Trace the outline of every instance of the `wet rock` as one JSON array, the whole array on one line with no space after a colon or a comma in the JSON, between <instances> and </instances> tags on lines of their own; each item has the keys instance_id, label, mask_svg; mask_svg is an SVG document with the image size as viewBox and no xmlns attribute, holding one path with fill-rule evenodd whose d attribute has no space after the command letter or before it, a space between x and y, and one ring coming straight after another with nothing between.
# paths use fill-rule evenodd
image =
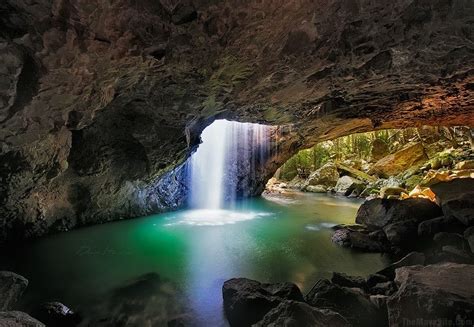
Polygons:
<instances>
[{"instance_id":1,"label":"wet rock","mask_svg":"<svg viewBox=\"0 0 474 327\"><path fill-rule=\"evenodd\" d=\"M331 310L313 307L303 302L291 301L284 301L275 308L268 312L261 321L254 325L257 327L277 326L288 327L292 326L305 327L324 327L328 326L341 327L345 327L349 325L349 322L339 314Z\"/></svg>"},{"instance_id":2,"label":"wet rock","mask_svg":"<svg viewBox=\"0 0 474 327\"><path fill-rule=\"evenodd\" d=\"M8 271L0 271L0 311L4 311L12 309L16 304L24 292L28 285L28 280L22 276Z\"/></svg>"},{"instance_id":3,"label":"wet rock","mask_svg":"<svg viewBox=\"0 0 474 327\"><path fill-rule=\"evenodd\" d=\"M318 193L327 193L327 190L325 186L321 185L310 185L305 188L305 189L307 192Z\"/></svg>"},{"instance_id":4,"label":"wet rock","mask_svg":"<svg viewBox=\"0 0 474 327\"><path fill-rule=\"evenodd\" d=\"M418 235L421 237L430 237L437 233L442 232L457 232L464 229L466 227L453 217L448 217L443 216L423 221L418 226Z\"/></svg>"},{"instance_id":5,"label":"wet rock","mask_svg":"<svg viewBox=\"0 0 474 327\"><path fill-rule=\"evenodd\" d=\"M377 273L377 274L386 276L390 279L394 279L396 269L401 267L419 265L424 265L425 263L426 258L424 253L418 252L411 252L401 259L378 272Z\"/></svg>"},{"instance_id":6,"label":"wet rock","mask_svg":"<svg viewBox=\"0 0 474 327\"><path fill-rule=\"evenodd\" d=\"M411 221L417 224L425 220L436 218L442 215L441 208L434 203L426 199L418 198L412 198L403 200L383 199L373 199L365 201L358 210L356 218L356 223L361 224L374 229L382 228L388 224L407 221Z\"/></svg>"},{"instance_id":7,"label":"wet rock","mask_svg":"<svg viewBox=\"0 0 474 327\"><path fill-rule=\"evenodd\" d=\"M425 267L419 266L404 267L397 269L395 281L398 286L398 291L388 299L387 303L390 326L398 326L401 321L408 323L418 321L443 321L443 324L455 325L459 322L472 319L474 310L474 284L471 279L474 274L474 265L469 265L450 263L431 265Z\"/></svg>"},{"instance_id":8,"label":"wet rock","mask_svg":"<svg viewBox=\"0 0 474 327\"><path fill-rule=\"evenodd\" d=\"M384 252L388 250L386 242L380 240L377 235L372 235L368 233L364 232L353 231L345 229L339 229L332 235L331 240L335 243L344 247L349 247L369 252Z\"/></svg>"},{"instance_id":9,"label":"wet rock","mask_svg":"<svg viewBox=\"0 0 474 327\"><path fill-rule=\"evenodd\" d=\"M339 194L342 194L346 196L350 195L354 190L358 190L359 194L364 190L365 186L365 184L361 181L357 179L353 178L349 176L344 176L340 178L339 178L335 187L335 192Z\"/></svg>"},{"instance_id":10,"label":"wet rock","mask_svg":"<svg viewBox=\"0 0 474 327\"><path fill-rule=\"evenodd\" d=\"M33 318L26 313L18 311L4 311L0 313L0 326L3 327L45 327L45 325L39 321Z\"/></svg>"},{"instance_id":11,"label":"wet rock","mask_svg":"<svg viewBox=\"0 0 474 327\"><path fill-rule=\"evenodd\" d=\"M428 158L425 153L423 145L420 143L414 143L416 144L411 144L400 150L381 159L375 163L369 171L369 174L375 174L381 177L393 176L405 171L406 170L411 167L421 163L427 160Z\"/></svg>"},{"instance_id":12,"label":"wet rock","mask_svg":"<svg viewBox=\"0 0 474 327\"><path fill-rule=\"evenodd\" d=\"M363 277L355 276L350 276L346 274L343 273L333 272L332 279L331 277L331 282L340 286L352 288L352 287L364 289L366 288L366 281Z\"/></svg>"},{"instance_id":13,"label":"wet rock","mask_svg":"<svg viewBox=\"0 0 474 327\"><path fill-rule=\"evenodd\" d=\"M336 165L332 162L328 162L320 168L315 171L311 173L307 180L307 185L312 186L321 185L327 187L334 187L338 181L339 175Z\"/></svg>"},{"instance_id":14,"label":"wet rock","mask_svg":"<svg viewBox=\"0 0 474 327\"><path fill-rule=\"evenodd\" d=\"M376 325L380 318L376 308L365 294L359 289L353 289L347 288L334 284L327 280L319 280L306 296L306 301L311 305L320 308L326 308L337 312L347 319L352 325L359 326L372 326Z\"/></svg>"},{"instance_id":15,"label":"wet rock","mask_svg":"<svg viewBox=\"0 0 474 327\"><path fill-rule=\"evenodd\" d=\"M223 286L222 290L224 303L224 309L228 320L231 326L249 326L258 322L272 309L276 307L285 300L304 301L303 295L295 284L289 283L265 284L253 280L242 278L235 278L226 281Z\"/></svg>"},{"instance_id":16,"label":"wet rock","mask_svg":"<svg viewBox=\"0 0 474 327\"><path fill-rule=\"evenodd\" d=\"M49 302L44 304L35 312L34 316L39 320L44 323L49 327L72 327L76 326L80 323L81 319L79 315L75 313L69 308L63 304L58 302Z\"/></svg>"}]
</instances>

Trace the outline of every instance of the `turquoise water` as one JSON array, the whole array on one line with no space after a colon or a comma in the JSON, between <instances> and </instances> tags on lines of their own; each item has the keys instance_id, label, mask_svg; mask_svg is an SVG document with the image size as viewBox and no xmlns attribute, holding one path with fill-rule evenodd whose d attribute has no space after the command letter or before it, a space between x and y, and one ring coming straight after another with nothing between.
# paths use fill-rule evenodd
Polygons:
<instances>
[{"instance_id":1,"label":"turquoise water","mask_svg":"<svg viewBox=\"0 0 474 327\"><path fill-rule=\"evenodd\" d=\"M221 287L225 280L234 277L245 277L267 282L293 281L306 293L318 279L330 277L332 270L355 275L367 275L381 269L387 264L379 254L362 253L336 246L330 240L333 224L352 223L361 201L315 194L290 193L285 195L256 198L241 204L234 211L207 211L185 210L80 229L42 239L17 250L11 258L1 264L27 277L31 281L23 304L27 309L35 302L58 300L92 319L86 321L94 325L153 326L165 325L169 319L185 317L202 326L227 326L222 311ZM132 284L134 280L146 274L138 283Z\"/></svg>"}]
</instances>

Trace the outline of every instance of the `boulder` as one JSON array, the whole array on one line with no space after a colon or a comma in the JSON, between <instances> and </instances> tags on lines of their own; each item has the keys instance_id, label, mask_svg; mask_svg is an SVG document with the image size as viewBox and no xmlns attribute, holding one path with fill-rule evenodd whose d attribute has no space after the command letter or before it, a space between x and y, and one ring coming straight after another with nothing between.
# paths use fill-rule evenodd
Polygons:
<instances>
[{"instance_id":1,"label":"boulder","mask_svg":"<svg viewBox=\"0 0 474 327\"><path fill-rule=\"evenodd\" d=\"M329 162L324 165L315 171L311 173L307 180L307 184L311 186L320 185L327 187L334 187L339 179L339 174L336 166L333 162Z\"/></svg>"},{"instance_id":2,"label":"boulder","mask_svg":"<svg viewBox=\"0 0 474 327\"><path fill-rule=\"evenodd\" d=\"M431 237L435 234L441 232L458 232L464 229L466 227L461 223L457 219L453 217L448 217L443 216L423 221L418 226L418 235L421 237Z\"/></svg>"},{"instance_id":3,"label":"boulder","mask_svg":"<svg viewBox=\"0 0 474 327\"><path fill-rule=\"evenodd\" d=\"M418 227L416 221L402 221L388 224L382 228L384 232L388 241L393 245L398 246L402 248L410 248L417 240L417 231Z\"/></svg>"},{"instance_id":4,"label":"boulder","mask_svg":"<svg viewBox=\"0 0 474 327\"><path fill-rule=\"evenodd\" d=\"M18 301L27 287L28 285L28 280L22 276L8 271L0 271L0 311L4 311L12 309Z\"/></svg>"},{"instance_id":5,"label":"boulder","mask_svg":"<svg viewBox=\"0 0 474 327\"><path fill-rule=\"evenodd\" d=\"M304 301L303 295L295 284L289 283L263 284L257 281L244 278L236 278L225 281L222 289L224 304L224 309L228 320L231 326L251 326L259 321L272 309L276 307L285 300Z\"/></svg>"},{"instance_id":6,"label":"boulder","mask_svg":"<svg viewBox=\"0 0 474 327\"><path fill-rule=\"evenodd\" d=\"M379 194L381 198L386 198L389 196L394 196L392 195L399 196L403 192L407 193L409 192L405 189L400 187L393 187L385 186L387 187L383 187L380 191Z\"/></svg>"},{"instance_id":7,"label":"boulder","mask_svg":"<svg viewBox=\"0 0 474 327\"><path fill-rule=\"evenodd\" d=\"M474 253L474 226L465 230L464 235L464 237L468 243L470 248L471 252Z\"/></svg>"},{"instance_id":8,"label":"boulder","mask_svg":"<svg viewBox=\"0 0 474 327\"><path fill-rule=\"evenodd\" d=\"M426 258L424 254L420 252L411 252L397 262L393 263L387 267L383 269L376 274L386 276L390 279L393 279L395 276L395 270L401 267L417 265L424 265L426 260Z\"/></svg>"},{"instance_id":9,"label":"boulder","mask_svg":"<svg viewBox=\"0 0 474 327\"><path fill-rule=\"evenodd\" d=\"M402 149L394 153L384 157L376 162L369 171L368 173L377 175L381 177L387 177L397 175L411 167L421 163L429 159L428 158L425 153L422 143L415 143L408 145Z\"/></svg>"},{"instance_id":10,"label":"boulder","mask_svg":"<svg viewBox=\"0 0 474 327\"><path fill-rule=\"evenodd\" d=\"M444 202L442 205L442 209L445 216L449 218L453 217L457 219L466 226L470 226L474 225L474 191L469 193L465 193L449 200Z\"/></svg>"},{"instance_id":11,"label":"boulder","mask_svg":"<svg viewBox=\"0 0 474 327\"><path fill-rule=\"evenodd\" d=\"M432 322L432 326L437 320L446 326L458 326L460 322L472 321L474 309L474 284L471 279L474 274L474 265L448 263L426 266L414 266L397 268L395 280L399 290L387 300L389 326L400 326L401 321L408 325L418 322Z\"/></svg>"},{"instance_id":12,"label":"boulder","mask_svg":"<svg viewBox=\"0 0 474 327\"><path fill-rule=\"evenodd\" d=\"M375 273L377 274L372 274L367 277L366 280L366 284L368 288L374 287L376 285L380 283L382 283L390 281L390 280L387 276L380 274Z\"/></svg>"},{"instance_id":13,"label":"boulder","mask_svg":"<svg viewBox=\"0 0 474 327\"><path fill-rule=\"evenodd\" d=\"M462 234L441 232L434 235L433 240L439 247L442 247L448 245L463 249L466 247L465 244L465 240L463 236L461 235Z\"/></svg>"},{"instance_id":14,"label":"boulder","mask_svg":"<svg viewBox=\"0 0 474 327\"><path fill-rule=\"evenodd\" d=\"M460 162L455 165L455 169L459 170L474 169L474 160L465 160Z\"/></svg>"},{"instance_id":15,"label":"boulder","mask_svg":"<svg viewBox=\"0 0 474 327\"><path fill-rule=\"evenodd\" d=\"M357 213L356 219L356 223L361 224L373 229L378 229L392 223L407 221L412 221L416 223L419 223L425 220L432 219L441 216L442 214L441 208L434 203L426 199L420 198L410 198L405 200L385 199L375 199L367 200L362 204Z\"/></svg>"},{"instance_id":16,"label":"boulder","mask_svg":"<svg viewBox=\"0 0 474 327\"><path fill-rule=\"evenodd\" d=\"M305 188L305 189L307 192L318 193L327 193L327 188L325 186L321 185L310 185Z\"/></svg>"},{"instance_id":17,"label":"boulder","mask_svg":"<svg viewBox=\"0 0 474 327\"><path fill-rule=\"evenodd\" d=\"M331 282L340 286L345 287L354 288L352 287L364 289L366 288L366 282L365 278L357 276L350 276L346 274L343 273L333 272L332 279L331 277Z\"/></svg>"},{"instance_id":18,"label":"boulder","mask_svg":"<svg viewBox=\"0 0 474 327\"><path fill-rule=\"evenodd\" d=\"M359 193L360 193L364 190L365 186L363 182L357 179L353 178L349 176L343 176L339 178L335 187L335 192L339 194L342 194L346 196L350 195L354 190L360 190Z\"/></svg>"},{"instance_id":19,"label":"boulder","mask_svg":"<svg viewBox=\"0 0 474 327\"><path fill-rule=\"evenodd\" d=\"M18 311L4 311L0 313L0 327L45 327L45 325L39 321L33 318L26 313Z\"/></svg>"},{"instance_id":20,"label":"boulder","mask_svg":"<svg viewBox=\"0 0 474 327\"><path fill-rule=\"evenodd\" d=\"M353 326L376 326L378 321L380 321L378 314L377 308L373 305L368 296L359 289L341 287L325 279L319 280L306 296L306 301L311 305L320 308L330 309L340 314L348 320Z\"/></svg>"},{"instance_id":21,"label":"boulder","mask_svg":"<svg viewBox=\"0 0 474 327\"><path fill-rule=\"evenodd\" d=\"M396 291L396 286L394 282L392 281L389 281L385 282L379 283L370 288L370 293L376 295L384 295L388 296L392 294Z\"/></svg>"},{"instance_id":22,"label":"boulder","mask_svg":"<svg viewBox=\"0 0 474 327\"><path fill-rule=\"evenodd\" d=\"M371 153L371 162L375 162L381 159L390 153L389 148L389 146L384 140L377 138L372 142Z\"/></svg>"},{"instance_id":23,"label":"boulder","mask_svg":"<svg viewBox=\"0 0 474 327\"><path fill-rule=\"evenodd\" d=\"M322 309L313 307L303 302L291 301L284 301L275 308L268 312L261 321L254 325L256 327L266 327L270 326L279 327L290 327L294 326L303 327L324 327L328 326L341 327L346 327L350 324L346 319L339 314L329 309Z\"/></svg>"},{"instance_id":24,"label":"boulder","mask_svg":"<svg viewBox=\"0 0 474 327\"><path fill-rule=\"evenodd\" d=\"M448 181L437 182L436 184L430 186L431 190L435 193L437 203L442 206L446 202L452 199L458 198L460 196L464 194L474 192L474 178L457 178L452 180Z\"/></svg>"},{"instance_id":25,"label":"boulder","mask_svg":"<svg viewBox=\"0 0 474 327\"><path fill-rule=\"evenodd\" d=\"M197 19L197 12L192 2L193 1L180 1L173 9L171 18L173 23L177 25L188 23L196 19Z\"/></svg>"},{"instance_id":26,"label":"boulder","mask_svg":"<svg viewBox=\"0 0 474 327\"><path fill-rule=\"evenodd\" d=\"M369 252L385 252L388 248L386 242L382 241L378 236L368 233L353 231L346 229L338 229L332 236L331 240L335 243L344 247L349 247Z\"/></svg>"},{"instance_id":27,"label":"boulder","mask_svg":"<svg viewBox=\"0 0 474 327\"><path fill-rule=\"evenodd\" d=\"M58 302L49 302L41 305L37 310L34 315L38 319L49 327L71 327L76 326L80 323L81 319L79 315L75 313L69 308L63 304Z\"/></svg>"}]
</instances>

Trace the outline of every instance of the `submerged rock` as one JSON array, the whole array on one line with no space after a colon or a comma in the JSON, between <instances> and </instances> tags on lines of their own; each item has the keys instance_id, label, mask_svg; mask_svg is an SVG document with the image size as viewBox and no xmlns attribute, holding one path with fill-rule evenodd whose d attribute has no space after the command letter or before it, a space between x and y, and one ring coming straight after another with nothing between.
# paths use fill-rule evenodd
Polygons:
<instances>
[{"instance_id":1,"label":"submerged rock","mask_svg":"<svg viewBox=\"0 0 474 327\"><path fill-rule=\"evenodd\" d=\"M26 313L18 311L4 311L0 313L0 326L3 327L45 327L45 325L39 321L30 316Z\"/></svg>"},{"instance_id":2,"label":"submerged rock","mask_svg":"<svg viewBox=\"0 0 474 327\"><path fill-rule=\"evenodd\" d=\"M223 299L226 316L231 326L251 326L259 321L272 309L276 307L281 303L287 300L292 300L301 302L305 300L299 289L295 284L291 283L264 284L257 281L244 278L235 278L226 281L222 288Z\"/></svg>"},{"instance_id":3,"label":"submerged rock","mask_svg":"<svg viewBox=\"0 0 474 327\"><path fill-rule=\"evenodd\" d=\"M398 291L388 299L387 303L390 326L399 326L402 321L408 324L419 321L432 322L440 321L445 325L456 326L473 319L474 305L474 284L472 280L474 273L474 265L447 263L446 264L430 265L425 267L419 266L403 267L396 270L395 282L398 286Z\"/></svg>"},{"instance_id":4,"label":"submerged rock","mask_svg":"<svg viewBox=\"0 0 474 327\"><path fill-rule=\"evenodd\" d=\"M6 271L0 271L0 311L4 311L12 309L16 304L24 292L28 285L28 280L22 276L12 272Z\"/></svg>"},{"instance_id":5,"label":"submerged rock","mask_svg":"<svg viewBox=\"0 0 474 327\"><path fill-rule=\"evenodd\" d=\"M350 324L346 319L339 314L331 310L313 307L303 302L291 301L284 301L275 308L268 312L261 321L254 325L256 327L266 327L270 326L279 327L289 327L293 326L304 327L325 327L329 326L334 327L346 327Z\"/></svg>"},{"instance_id":6,"label":"submerged rock","mask_svg":"<svg viewBox=\"0 0 474 327\"><path fill-rule=\"evenodd\" d=\"M305 189L307 192L318 193L325 193L327 192L327 188L325 186L321 185L310 185L305 188Z\"/></svg>"}]
</instances>

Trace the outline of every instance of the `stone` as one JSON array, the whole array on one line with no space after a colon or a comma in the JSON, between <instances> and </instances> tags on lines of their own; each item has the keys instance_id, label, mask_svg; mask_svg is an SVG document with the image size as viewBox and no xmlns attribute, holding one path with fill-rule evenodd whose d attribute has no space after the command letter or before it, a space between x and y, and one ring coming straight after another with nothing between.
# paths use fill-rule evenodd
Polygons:
<instances>
[{"instance_id":1,"label":"stone","mask_svg":"<svg viewBox=\"0 0 474 327\"><path fill-rule=\"evenodd\" d=\"M399 187L391 187L385 186L387 187L383 187L380 191L379 194L381 198L386 198L389 196L398 196L403 192L407 193L407 190L403 188Z\"/></svg>"},{"instance_id":2,"label":"stone","mask_svg":"<svg viewBox=\"0 0 474 327\"><path fill-rule=\"evenodd\" d=\"M453 217L448 217L442 216L439 217L423 221L418 225L418 235L421 237L431 237L435 234L441 232L458 232L466 227Z\"/></svg>"},{"instance_id":3,"label":"stone","mask_svg":"<svg viewBox=\"0 0 474 327\"><path fill-rule=\"evenodd\" d=\"M389 296L383 295L378 294L376 295L370 295L369 299L374 305L377 309L381 310L387 311L386 304L388 297Z\"/></svg>"},{"instance_id":4,"label":"stone","mask_svg":"<svg viewBox=\"0 0 474 327\"><path fill-rule=\"evenodd\" d=\"M357 189L361 191L358 193L362 192L365 187L364 183L361 181L356 179L349 176L343 176L339 178L335 187L335 192L346 196L350 195L355 189Z\"/></svg>"},{"instance_id":5,"label":"stone","mask_svg":"<svg viewBox=\"0 0 474 327\"><path fill-rule=\"evenodd\" d=\"M382 228L384 232L388 241L393 245L399 246L405 248L411 248L414 243L416 243L418 234L417 233L418 227L416 221L407 220L409 221L402 221L388 224Z\"/></svg>"},{"instance_id":6,"label":"stone","mask_svg":"<svg viewBox=\"0 0 474 327\"><path fill-rule=\"evenodd\" d=\"M305 188L305 189L307 192L318 193L327 193L327 190L325 186L321 185L310 185Z\"/></svg>"},{"instance_id":7,"label":"stone","mask_svg":"<svg viewBox=\"0 0 474 327\"><path fill-rule=\"evenodd\" d=\"M339 285L339 286L352 288L352 287L364 289L366 288L366 281L363 277L355 276L350 276L346 274L343 273L333 272L331 280L332 283Z\"/></svg>"},{"instance_id":8,"label":"stone","mask_svg":"<svg viewBox=\"0 0 474 327\"><path fill-rule=\"evenodd\" d=\"M465 241L463 236L459 234L455 233L451 233L441 232L434 235L433 240L439 247L442 247L448 245L463 249L465 248Z\"/></svg>"},{"instance_id":9,"label":"stone","mask_svg":"<svg viewBox=\"0 0 474 327\"><path fill-rule=\"evenodd\" d=\"M380 318L376 308L365 294L359 289L341 287L328 281L323 279L318 281L308 294L306 296L306 302L314 307L328 309L332 310L340 314L348 320L352 325L359 326L372 326L376 325Z\"/></svg>"},{"instance_id":10,"label":"stone","mask_svg":"<svg viewBox=\"0 0 474 327\"><path fill-rule=\"evenodd\" d=\"M445 257L449 259L444 260L450 262L465 263L472 263L472 258L470 254L463 249L452 245L444 245L446 246L442 246L442 252L447 255Z\"/></svg>"},{"instance_id":11,"label":"stone","mask_svg":"<svg viewBox=\"0 0 474 327\"><path fill-rule=\"evenodd\" d=\"M28 280L22 276L8 271L0 271L0 311L5 311L13 309L27 287L28 285Z\"/></svg>"},{"instance_id":12,"label":"stone","mask_svg":"<svg viewBox=\"0 0 474 327\"><path fill-rule=\"evenodd\" d=\"M335 243L344 247L349 247L369 252L383 252L387 251L387 247L386 242L380 240L378 236L369 234L364 232L352 231L345 229L339 229L332 235L331 240Z\"/></svg>"},{"instance_id":13,"label":"stone","mask_svg":"<svg viewBox=\"0 0 474 327\"><path fill-rule=\"evenodd\" d=\"M430 186L431 190L435 193L437 203L442 206L445 203L453 199L456 199L464 194L474 192L474 178L458 178L448 181L444 181L438 182Z\"/></svg>"},{"instance_id":14,"label":"stone","mask_svg":"<svg viewBox=\"0 0 474 327\"><path fill-rule=\"evenodd\" d=\"M474 160L466 160L464 161L459 162L455 165L455 169L459 170L474 169Z\"/></svg>"},{"instance_id":15,"label":"stone","mask_svg":"<svg viewBox=\"0 0 474 327\"><path fill-rule=\"evenodd\" d=\"M356 223L361 224L373 229L377 229L382 228L388 224L406 221L412 221L416 223L419 223L425 220L432 219L441 216L442 214L441 208L434 203L426 199L418 198L410 198L405 200L377 199L366 200L358 210L356 218Z\"/></svg>"},{"instance_id":16,"label":"stone","mask_svg":"<svg viewBox=\"0 0 474 327\"><path fill-rule=\"evenodd\" d=\"M474 253L474 226L467 228L464 233L464 237L467 241L471 250L472 253Z\"/></svg>"},{"instance_id":17,"label":"stone","mask_svg":"<svg viewBox=\"0 0 474 327\"><path fill-rule=\"evenodd\" d=\"M374 164L368 173L377 175L381 177L387 177L396 175L403 172L409 168L427 160L428 158L425 153L423 145L420 143L413 143L415 144L410 144L400 150L381 159Z\"/></svg>"},{"instance_id":18,"label":"stone","mask_svg":"<svg viewBox=\"0 0 474 327\"><path fill-rule=\"evenodd\" d=\"M49 302L41 305L37 310L34 315L38 319L49 327L71 327L76 326L80 323L81 319L79 315L75 313L69 308L63 304L59 302Z\"/></svg>"},{"instance_id":19,"label":"stone","mask_svg":"<svg viewBox=\"0 0 474 327\"><path fill-rule=\"evenodd\" d=\"M395 272L397 268L409 266L420 265L424 265L425 263L426 258L424 253L418 252L411 252L401 259L378 272L377 273L377 274L386 276L390 279L393 279L395 276Z\"/></svg>"},{"instance_id":20,"label":"stone","mask_svg":"<svg viewBox=\"0 0 474 327\"><path fill-rule=\"evenodd\" d=\"M474 275L474 265L448 263L435 265L402 267L397 269L395 280L399 290L387 300L389 326L398 326L403 320L407 325L419 321L428 322L443 321L443 325L450 325L455 326L458 322L472 319L474 310L474 283L471 282Z\"/></svg>"},{"instance_id":21,"label":"stone","mask_svg":"<svg viewBox=\"0 0 474 327\"><path fill-rule=\"evenodd\" d=\"M373 287L377 284L387 282L391 280L386 276L381 274L375 273L377 274L371 274L367 277L366 282L366 283L369 288Z\"/></svg>"},{"instance_id":22,"label":"stone","mask_svg":"<svg viewBox=\"0 0 474 327\"><path fill-rule=\"evenodd\" d=\"M387 143L381 139L377 138L372 142L371 153L371 161L375 162L381 159L387 155L389 154L389 147Z\"/></svg>"},{"instance_id":23,"label":"stone","mask_svg":"<svg viewBox=\"0 0 474 327\"><path fill-rule=\"evenodd\" d=\"M335 164L331 162L329 162L324 165L315 171L311 173L307 180L307 185L312 186L321 185L327 187L334 187L339 179L339 173Z\"/></svg>"},{"instance_id":24,"label":"stone","mask_svg":"<svg viewBox=\"0 0 474 327\"><path fill-rule=\"evenodd\" d=\"M301 327L324 327L328 326L341 327L346 327L350 324L343 316L331 310L313 307L303 302L291 301L284 301L267 313L262 320L253 326L258 327L275 327L279 326L286 327L296 326Z\"/></svg>"},{"instance_id":25,"label":"stone","mask_svg":"<svg viewBox=\"0 0 474 327\"><path fill-rule=\"evenodd\" d=\"M222 291L225 311L227 319L232 326L249 326L258 322L272 309L276 307L285 300L304 301L303 295L295 284L289 283L265 284L252 280L244 278L235 278L226 281L223 285Z\"/></svg>"},{"instance_id":26,"label":"stone","mask_svg":"<svg viewBox=\"0 0 474 327\"><path fill-rule=\"evenodd\" d=\"M183 24L188 23L196 19L197 19L197 13L192 1L180 1L173 9L171 18L174 24L179 25Z\"/></svg>"},{"instance_id":27,"label":"stone","mask_svg":"<svg viewBox=\"0 0 474 327\"><path fill-rule=\"evenodd\" d=\"M39 321L30 316L26 313L18 311L0 311L0 326L3 327L45 327L45 325Z\"/></svg>"},{"instance_id":28,"label":"stone","mask_svg":"<svg viewBox=\"0 0 474 327\"><path fill-rule=\"evenodd\" d=\"M454 217L467 226L474 226L474 191L469 193L465 193L457 197L444 202L442 205L443 214L447 217Z\"/></svg>"},{"instance_id":29,"label":"stone","mask_svg":"<svg viewBox=\"0 0 474 327\"><path fill-rule=\"evenodd\" d=\"M384 295L388 296L392 294L396 291L396 286L394 282L392 281L388 281L386 282L378 283L369 289L371 294L380 295Z\"/></svg>"}]
</instances>

